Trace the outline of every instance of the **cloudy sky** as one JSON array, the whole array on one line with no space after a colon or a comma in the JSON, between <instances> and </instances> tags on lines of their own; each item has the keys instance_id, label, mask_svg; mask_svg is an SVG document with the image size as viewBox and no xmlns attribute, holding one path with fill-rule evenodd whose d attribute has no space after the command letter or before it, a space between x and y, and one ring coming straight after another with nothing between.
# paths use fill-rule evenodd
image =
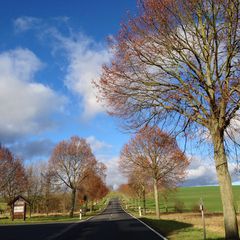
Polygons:
<instances>
[{"instance_id":1,"label":"cloudy sky","mask_svg":"<svg viewBox=\"0 0 240 240\"><path fill-rule=\"evenodd\" d=\"M0 142L10 147L14 152L28 162L41 161L47 161L55 144L74 135L78 135L87 139L98 159L106 164L108 168L107 183L115 186L125 181L117 169L117 162L121 148L128 140L130 136L122 132L119 126L119 121L107 115L102 107L96 100L96 91L92 85L92 80L97 80L101 73L101 64L110 62L111 56L106 41L107 37L116 34L119 29L121 21L126 18L128 11L134 14L136 10L136 2L127 0L118 1L106 0L90 0L86 1L72 0L43 0L39 1L23 0L0 1ZM217 184L213 160L200 152L196 151L193 155L185 185ZM233 176L235 182L238 176ZM233 173L234 166L230 166Z\"/></svg>"}]
</instances>

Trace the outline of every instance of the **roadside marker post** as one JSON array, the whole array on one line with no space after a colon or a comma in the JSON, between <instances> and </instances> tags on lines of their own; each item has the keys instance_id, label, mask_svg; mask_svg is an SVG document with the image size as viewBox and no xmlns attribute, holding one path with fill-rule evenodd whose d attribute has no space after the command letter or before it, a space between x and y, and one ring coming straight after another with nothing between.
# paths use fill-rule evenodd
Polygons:
<instances>
[{"instance_id":1,"label":"roadside marker post","mask_svg":"<svg viewBox=\"0 0 240 240\"><path fill-rule=\"evenodd\" d=\"M200 208L201 213L202 217L203 229L203 239L206 240L206 229L205 222L204 209L203 202L201 199Z\"/></svg>"},{"instance_id":2,"label":"roadside marker post","mask_svg":"<svg viewBox=\"0 0 240 240\"><path fill-rule=\"evenodd\" d=\"M142 215L141 206L139 206L139 215L141 218Z\"/></svg>"},{"instance_id":3,"label":"roadside marker post","mask_svg":"<svg viewBox=\"0 0 240 240\"><path fill-rule=\"evenodd\" d=\"M82 209L80 209L80 213L79 218L81 221L82 217Z\"/></svg>"}]
</instances>

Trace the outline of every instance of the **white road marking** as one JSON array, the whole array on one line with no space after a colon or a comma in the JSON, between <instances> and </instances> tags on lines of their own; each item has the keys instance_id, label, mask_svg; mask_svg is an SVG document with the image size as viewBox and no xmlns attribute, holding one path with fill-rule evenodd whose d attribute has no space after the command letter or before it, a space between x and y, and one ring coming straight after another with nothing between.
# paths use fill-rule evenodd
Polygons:
<instances>
[{"instance_id":1,"label":"white road marking","mask_svg":"<svg viewBox=\"0 0 240 240\"><path fill-rule=\"evenodd\" d=\"M137 220L144 225L149 229L152 231L164 240L169 240L151 227L139 219L135 217L135 216L130 213L127 212L127 210L126 212L124 208L121 209L127 214L133 218Z\"/></svg>"}]
</instances>

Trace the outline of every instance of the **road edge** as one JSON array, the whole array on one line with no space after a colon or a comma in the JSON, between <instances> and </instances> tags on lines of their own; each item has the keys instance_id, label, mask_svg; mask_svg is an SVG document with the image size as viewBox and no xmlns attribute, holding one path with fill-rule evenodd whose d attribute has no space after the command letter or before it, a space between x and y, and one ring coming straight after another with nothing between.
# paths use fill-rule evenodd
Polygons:
<instances>
[{"instance_id":1,"label":"road edge","mask_svg":"<svg viewBox=\"0 0 240 240\"><path fill-rule=\"evenodd\" d=\"M156 234L164 240L169 240L161 234L150 226L133 215L125 210L122 206L121 204L121 206L122 210L127 214L141 223Z\"/></svg>"},{"instance_id":2,"label":"road edge","mask_svg":"<svg viewBox=\"0 0 240 240\"><path fill-rule=\"evenodd\" d=\"M99 215L103 213L106 209L108 205L107 203L106 206L98 213L85 219L77 221L78 222L73 222L72 224L61 231L59 233L52 235L47 238L47 240L54 240L60 237L71 229L75 227L77 225L81 223L86 222Z\"/></svg>"}]
</instances>

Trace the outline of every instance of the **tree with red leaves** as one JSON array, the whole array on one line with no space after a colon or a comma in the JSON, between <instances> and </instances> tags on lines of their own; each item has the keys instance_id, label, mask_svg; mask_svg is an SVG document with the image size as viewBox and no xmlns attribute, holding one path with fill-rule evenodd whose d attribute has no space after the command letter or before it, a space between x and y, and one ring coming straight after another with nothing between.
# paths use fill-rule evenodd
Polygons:
<instances>
[{"instance_id":1,"label":"tree with red leaves","mask_svg":"<svg viewBox=\"0 0 240 240\"><path fill-rule=\"evenodd\" d=\"M130 190L133 191L139 199L140 202L142 202L143 214L147 213L146 212L146 194L149 189L150 189L151 181L151 177L149 177L148 173L144 171L142 171L142 168L135 165L134 165L124 164L120 159L119 164L120 171L128 178L128 187L132 189Z\"/></svg>"},{"instance_id":2,"label":"tree with red leaves","mask_svg":"<svg viewBox=\"0 0 240 240\"><path fill-rule=\"evenodd\" d=\"M86 196L87 197L86 201L91 203L91 212L93 209L94 205L94 201L96 201L102 199L108 192L109 191L106 185L105 180L104 174L101 170L100 173L98 169L98 171L94 170L91 169L89 172L88 177L82 182L80 187L81 191L79 191L79 195L78 196L81 200L85 198L83 197ZM103 165L105 164L101 163L101 167L105 166Z\"/></svg>"},{"instance_id":3,"label":"tree with red leaves","mask_svg":"<svg viewBox=\"0 0 240 240\"><path fill-rule=\"evenodd\" d=\"M26 185L27 183L27 179L24 166L22 160L15 156L13 154L9 149L4 147L0 145L0 191L7 202L11 202L16 196L25 192Z\"/></svg>"},{"instance_id":4,"label":"tree with red leaves","mask_svg":"<svg viewBox=\"0 0 240 240\"><path fill-rule=\"evenodd\" d=\"M90 170L96 167L97 162L93 154L89 144L87 143L85 139L74 136L76 137L71 137L71 139L67 141L60 141L55 148L49 161L50 169L52 173L55 177L57 183L58 182L64 184L67 188L71 189L71 204L70 217L73 217L74 212L75 208L76 194L78 188L84 180L88 177Z\"/></svg>"},{"instance_id":5,"label":"tree with red leaves","mask_svg":"<svg viewBox=\"0 0 240 240\"><path fill-rule=\"evenodd\" d=\"M239 119L240 97L240 66L239 61L240 53L239 49L240 35L240 0L222 0L139 0L138 16L130 17L127 22L122 24L121 29L117 37L111 39L111 45L114 55L111 65L104 67L102 77L98 85L100 97L108 107L109 113L123 118L128 126L138 128L148 123L167 123L168 130L171 126L176 133L182 132L186 138L189 134L199 133L203 131L208 133L212 142L215 164L220 187L223 209L226 239L239 239L238 228L233 198L231 178L229 173L225 142L227 138L233 139L234 135L232 131Z\"/></svg>"},{"instance_id":6,"label":"tree with red leaves","mask_svg":"<svg viewBox=\"0 0 240 240\"><path fill-rule=\"evenodd\" d=\"M120 166L122 170L131 172L134 168L142 171L146 175L152 179L155 199L156 215L159 219L160 216L159 207L158 185L169 186L175 186L181 182L184 178L186 169L189 163L183 152L179 148L177 144L175 139L171 137L167 134L163 132L157 127L145 127L138 132L135 137L130 140L129 143L124 146L121 152L120 161Z\"/></svg>"}]
</instances>

